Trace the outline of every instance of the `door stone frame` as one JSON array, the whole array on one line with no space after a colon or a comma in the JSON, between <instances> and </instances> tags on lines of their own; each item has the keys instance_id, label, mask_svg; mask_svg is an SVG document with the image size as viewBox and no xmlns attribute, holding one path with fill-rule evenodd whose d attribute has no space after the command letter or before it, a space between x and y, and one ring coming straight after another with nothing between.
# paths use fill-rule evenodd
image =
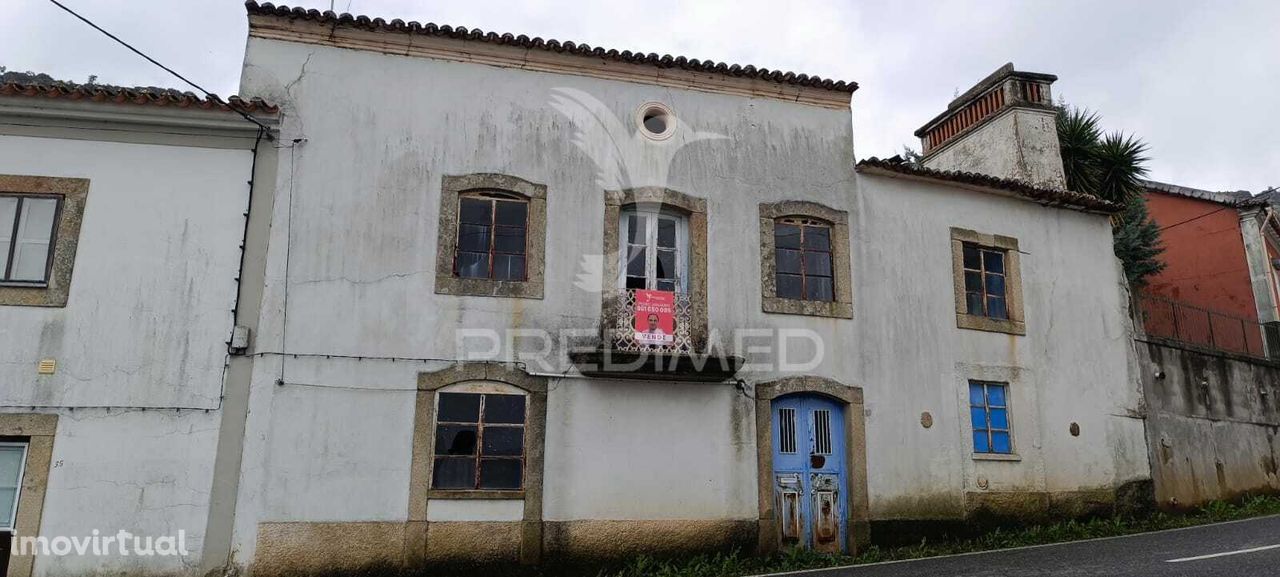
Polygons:
<instances>
[{"instance_id":1,"label":"door stone frame","mask_svg":"<svg viewBox=\"0 0 1280 577\"><path fill-rule=\"evenodd\" d=\"M849 554L856 554L869 543L870 525L867 480L864 402L863 388L844 384L830 378L815 376L793 376L757 384L755 388L758 506L758 549L762 554L779 550L773 492L772 425L773 401L781 397L805 393L826 397L844 405L847 504L846 519L846 548Z\"/></svg>"}]
</instances>

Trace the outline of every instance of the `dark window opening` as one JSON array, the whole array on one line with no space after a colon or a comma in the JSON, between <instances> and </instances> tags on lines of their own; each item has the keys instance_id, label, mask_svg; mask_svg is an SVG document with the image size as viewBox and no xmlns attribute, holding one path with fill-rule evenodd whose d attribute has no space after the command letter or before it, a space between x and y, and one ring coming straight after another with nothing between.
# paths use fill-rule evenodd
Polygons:
<instances>
[{"instance_id":1,"label":"dark window opening","mask_svg":"<svg viewBox=\"0 0 1280 577\"><path fill-rule=\"evenodd\" d=\"M987 248L965 242L962 248L963 254L963 271L967 314L999 319L1008 319L1008 311L1006 291L1006 270L1005 266L1006 254L1004 250Z\"/></svg>"},{"instance_id":2,"label":"dark window opening","mask_svg":"<svg viewBox=\"0 0 1280 577\"><path fill-rule=\"evenodd\" d=\"M781 298L816 301L834 301L833 267L830 226L825 223L811 219L787 218L776 221L774 231L776 296Z\"/></svg>"},{"instance_id":3,"label":"dark window opening","mask_svg":"<svg viewBox=\"0 0 1280 577\"><path fill-rule=\"evenodd\" d=\"M461 278L490 279L504 281L527 281L526 261L528 217L528 203L525 199L501 192L477 192L460 197L456 250L454 257L454 276Z\"/></svg>"},{"instance_id":4,"label":"dark window opening","mask_svg":"<svg viewBox=\"0 0 1280 577\"><path fill-rule=\"evenodd\" d=\"M479 393L439 393L438 398L434 464L432 479L432 489L483 490L520 490L523 486L526 407L526 397L522 395Z\"/></svg>"}]
</instances>

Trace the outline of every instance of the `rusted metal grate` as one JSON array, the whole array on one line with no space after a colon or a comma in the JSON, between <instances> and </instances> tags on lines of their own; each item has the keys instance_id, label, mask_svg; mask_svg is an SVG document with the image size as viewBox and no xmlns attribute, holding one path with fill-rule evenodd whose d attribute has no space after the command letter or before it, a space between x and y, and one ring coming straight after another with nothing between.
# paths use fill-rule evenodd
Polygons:
<instances>
[{"instance_id":1,"label":"rusted metal grate","mask_svg":"<svg viewBox=\"0 0 1280 577\"><path fill-rule=\"evenodd\" d=\"M1263 327L1257 320L1208 309L1154 295L1141 293L1135 296L1135 322L1141 326L1148 337L1160 338L1210 350L1267 358Z\"/></svg>"},{"instance_id":2,"label":"rusted metal grate","mask_svg":"<svg viewBox=\"0 0 1280 577\"><path fill-rule=\"evenodd\" d=\"M641 343L635 339L634 322L636 310L636 289L621 289L616 294L617 305L612 308L614 315L611 341L614 350L634 352L655 352L691 354L695 351L690 330L692 311L692 301L688 293L675 293L675 326L673 343L660 345Z\"/></svg>"}]
</instances>

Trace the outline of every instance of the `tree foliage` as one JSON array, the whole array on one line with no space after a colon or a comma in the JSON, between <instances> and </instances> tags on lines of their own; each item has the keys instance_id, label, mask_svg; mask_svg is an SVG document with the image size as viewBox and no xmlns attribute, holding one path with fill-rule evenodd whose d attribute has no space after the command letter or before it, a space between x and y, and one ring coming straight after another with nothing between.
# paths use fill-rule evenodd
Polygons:
<instances>
[{"instance_id":1,"label":"tree foliage","mask_svg":"<svg viewBox=\"0 0 1280 577\"><path fill-rule=\"evenodd\" d=\"M1159 257L1163 250L1159 242L1159 227L1150 219L1146 206L1142 181L1148 172L1147 145L1135 137L1117 132L1104 133L1101 128L1101 118L1095 113L1087 110L1063 106L1058 109L1057 128L1067 186L1071 190L1090 194L1123 205L1125 210L1112 220L1115 252L1122 262L1127 279L1132 286L1142 286L1150 276L1160 272L1165 266Z\"/></svg>"}]
</instances>

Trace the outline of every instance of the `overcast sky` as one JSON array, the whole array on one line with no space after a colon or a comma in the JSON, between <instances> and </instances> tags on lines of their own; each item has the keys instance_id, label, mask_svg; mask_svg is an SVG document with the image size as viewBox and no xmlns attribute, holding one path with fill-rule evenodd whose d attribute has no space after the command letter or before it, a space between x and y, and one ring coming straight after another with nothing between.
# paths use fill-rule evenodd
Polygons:
<instances>
[{"instance_id":1,"label":"overcast sky","mask_svg":"<svg viewBox=\"0 0 1280 577\"><path fill-rule=\"evenodd\" d=\"M912 132L944 108L949 100L1009 60L1019 69L1056 74L1055 96L1102 113L1106 129L1135 133L1150 144L1152 179L1214 190L1260 190L1280 184L1280 2L1275 0L1130 2L1121 0L1023 1L706 0L688 1L529 0L521 3L490 0L334 0L337 11L584 42L598 46L762 66L859 82L852 102L856 156L892 156L905 145L920 147ZM246 37L246 18L241 0L62 0L65 4L217 94L236 93ZM62 79L83 81L92 73L105 83L182 87L179 81L115 44L45 0L0 0L0 67L45 72ZM293 0L285 4L327 9L329 0Z\"/></svg>"}]
</instances>

